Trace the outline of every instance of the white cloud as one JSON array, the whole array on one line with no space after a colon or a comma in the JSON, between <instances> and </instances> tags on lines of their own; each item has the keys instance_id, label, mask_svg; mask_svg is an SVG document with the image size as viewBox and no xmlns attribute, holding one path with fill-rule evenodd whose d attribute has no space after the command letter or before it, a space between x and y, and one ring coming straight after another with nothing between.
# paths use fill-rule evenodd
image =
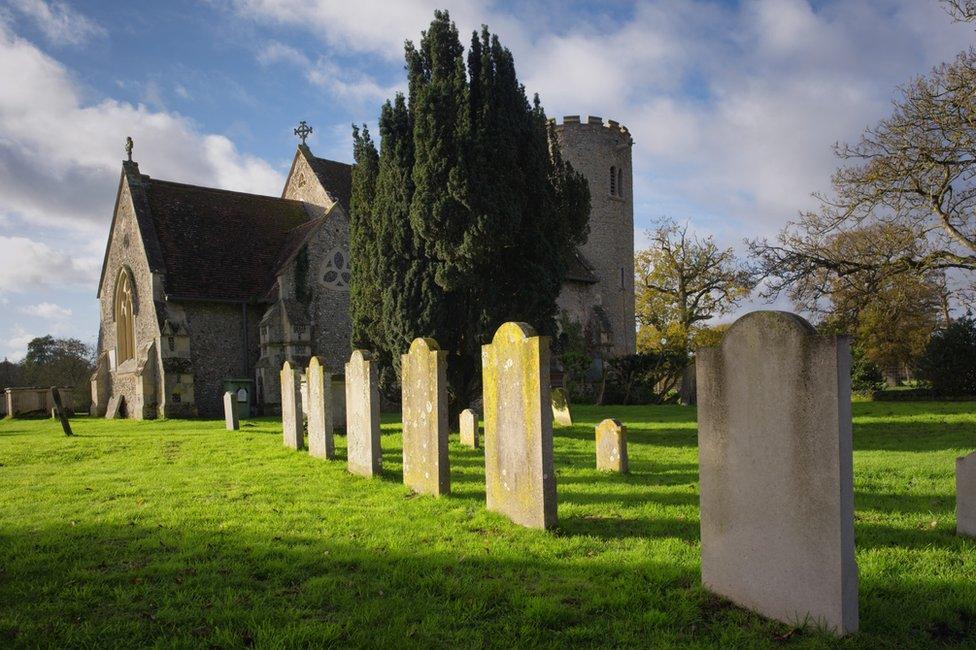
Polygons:
<instances>
[{"instance_id":1,"label":"white cloud","mask_svg":"<svg viewBox=\"0 0 976 650\"><path fill-rule=\"evenodd\" d=\"M106 35L106 31L98 24L63 2L45 2L45 0L11 0L11 5L22 15L31 20L52 44L80 45Z\"/></svg>"},{"instance_id":2,"label":"white cloud","mask_svg":"<svg viewBox=\"0 0 976 650\"><path fill-rule=\"evenodd\" d=\"M44 243L21 236L0 236L0 293L19 293L48 288L91 286L97 281L101 258L94 255L80 255L76 252L55 249Z\"/></svg>"},{"instance_id":3,"label":"white cloud","mask_svg":"<svg viewBox=\"0 0 976 650\"><path fill-rule=\"evenodd\" d=\"M108 99L92 104L84 102L84 94L64 67L29 42L11 33L0 24L0 78L5 79L0 98L0 214L15 214L36 225L69 227L104 236L104 228L110 219L114 193L117 186L124 138L130 134L135 142L135 158L143 163L143 171L156 177L258 193L279 194L284 176L261 158L240 153L226 136L202 134L196 125L184 116Z\"/></svg>"},{"instance_id":4,"label":"white cloud","mask_svg":"<svg viewBox=\"0 0 976 650\"><path fill-rule=\"evenodd\" d=\"M317 62L306 71L306 76L309 81L317 86L327 89L336 99L344 100L357 104L368 105L374 109L387 99L391 98L397 91L405 91L407 83L386 87L378 83L368 75L354 70L350 71L344 69L326 57L320 57Z\"/></svg>"},{"instance_id":5,"label":"white cloud","mask_svg":"<svg viewBox=\"0 0 976 650\"><path fill-rule=\"evenodd\" d=\"M12 361L20 361L26 354L27 347L29 342L40 335L30 332L17 323L12 328L9 334L5 338L5 342L4 357Z\"/></svg>"},{"instance_id":6,"label":"white cloud","mask_svg":"<svg viewBox=\"0 0 976 650\"><path fill-rule=\"evenodd\" d=\"M50 302L43 302L38 304L24 306L18 309L18 312L31 316L48 320L62 320L72 316L72 310Z\"/></svg>"},{"instance_id":7,"label":"white cloud","mask_svg":"<svg viewBox=\"0 0 976 650\"><path fill-rule=\"evenodd\" d=\"M307 56L294 48L278 41L273 40L266 43L257 54L257 59L260 64L267 65L284 62L303 67L308 67L310 62Z\"/></svg>"}]
</instances>

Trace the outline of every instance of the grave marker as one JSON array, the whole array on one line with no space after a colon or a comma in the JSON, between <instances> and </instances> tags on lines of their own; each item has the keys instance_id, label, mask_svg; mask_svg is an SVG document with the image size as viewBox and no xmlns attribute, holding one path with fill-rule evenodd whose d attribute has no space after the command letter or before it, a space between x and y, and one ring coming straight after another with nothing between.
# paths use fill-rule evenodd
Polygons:
<instances>
[{"instance_id":1,"label":"grave marker","mask_svg":"<svg viewBox=\"0 0 976 650\"><path fill-rule=\"evenodd\" d=\"M552 389L551 394L551 400L553 419L555 423L564 426L573 426L568 395L564 387Z\"/></svg>"},{"instance_id":2,"label":"grave marker","mask_svg":"<svg viewBox=\"0 0 976 650\"><path fill-rule=\"evenodd\" d=\"M821 337L807 321L791 313L761 311L747 314L733 324L718 347L699 349L696 357L699 431L702 581L705 588L771 618L791 624L809 622L845 635L858 629L858 574L854 551L850 355L849 340L844 337Z\"/></svg>"},{"instance_id":3,"label":"grave marker","mask_svg":"<svg viewBox=\"0 0 976 650\"><path fill-rule=\"evenodd\" d=\"M596 465L598 470L618 472L624 474L629 473L629 468L627 448L627 428L615 419L605 419L595 428L596 436Z\"/></svg>"},{"instance_id":4,"label":"grave marker","mask_svg":"<svg viewBox=\"0 0 976 650\"><path fill-rule=\"evenodd\" d=\"M71 436L73 435L66 412L62 402L59 389L55 388L51 388L51 396L54 407L54 411L57 418L60 422L63 432L67 436Z\"/></svg>"},{"instance_id":5,"label":"grave marker","mask_svg":"<svg viewBox=\"0 0 976 650\"><path fill-rule=\"evenodd\" d=\"M307 372L308 408L307 434L308 438L307 442L310 455L317 458L334 459L335 455L333 432L332 385L331 375L326 369L324 364L319 357L313 356L310 360Z\"/></svg>"},{"instance_id":6,"label":"grave marker","mask_svg":"<svg viewBox=\"0 0 976 650\"><path fill-rule=\"evenodd\" d=\"M401 356L402 383L403 465L403 483L418 493L441 495L450 493L450 476L448 452L448 441L449 437L446 370L447 364L447 353L439 349L437 342L430 338L417 338L411 343L408 353Z\"/></svg>"},{"instance_id":7,"label":"grave marker","mask_svg":"<svg viewBox=\"0 0 976 650\"><path fill-rule=\"evenodd\" d=\"M505 515L517 524L534 528L550 528L557 520L555 476L553 463L552 422L549 375L550 354L548 337L539 337L531 327L524 323L508 322L496 331L491 344L482 346L485 439L486 495L488 509Z\"/></svg>"},{"instance_id":8,"label":"grave marker","mask_svg":"<svg viewBox=\"0 0 976 650\"><path fill-rule=\"evenodd\" d=\"M479 419L477 413L470 409L464 409L459 416L460 442L464 445L474 448L479 448Z\"/></svg>"},{"instance_id":9,"label":"grave marker","mask_svg":"<svg viewBox=\"0 0 976 650\"><path fill-rule=\"evenodd\" d=\"M283 364L280 374L283 441L285 446L295 450L301 449L303 445L303 415L301 409L301 376L294 368L290 362L286 360Z\"/></svg>"},{"instance_id":10,"label":"grave marker","mask_svg":"<svg viewBox=\"0 0 976 650\"><path fill-rule=\"evenodd\" d=\"M976 451L964 457L956 458L956 505L957 533L966 536L976 538Z\"/></svg>"},{"instance_id":11,"label":"grave marker","mask_svg":"<svg viewBox=\"0 0 976 650\"><path fill-rule=\"evenodd\" d=\"M346 416L348 471L354 474L369 477L378 475L382 468L382 455L380 442L379 411L379 401L376 366L372 362L370 352L355 349L345 367Z\"/></svg>"},{"instance_id":12,"label":"grave marker","mask_svg":"<svg viewBox=\"0 0 976 650\"><path fill-rule=\"evenodd\" d=\"M223 404L225 415L225 425L227 430L232 431L240 429L235 393L230 391L226 391L223 397Z\"/></svg>"}]
</instances>

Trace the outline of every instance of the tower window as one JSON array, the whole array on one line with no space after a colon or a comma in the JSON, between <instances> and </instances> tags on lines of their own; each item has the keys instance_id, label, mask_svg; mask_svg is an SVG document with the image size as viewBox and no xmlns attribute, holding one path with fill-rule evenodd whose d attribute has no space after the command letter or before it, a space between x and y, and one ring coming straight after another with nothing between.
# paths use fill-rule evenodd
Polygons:
<instances>
[{"instance_id":1,"label":"tower window","mask_svg":"<svg viewBox=\"0 0 976 650\"><path fill-rule=\"evenodd\" d=\"M617 168L617 180L616 184L617 196L623 197L624 193L623 182L622 168Z\"/></svg>"},{"instance_id":2,"label":"tower window","mask_svg":"<svg viewBox=\"0 0 976 650\"><path fill-rule=\"evenodd\" d=\"M617 193L617 172L615 166L610 166L610 195L614 197Z\"/></svg>"}]
</instances>

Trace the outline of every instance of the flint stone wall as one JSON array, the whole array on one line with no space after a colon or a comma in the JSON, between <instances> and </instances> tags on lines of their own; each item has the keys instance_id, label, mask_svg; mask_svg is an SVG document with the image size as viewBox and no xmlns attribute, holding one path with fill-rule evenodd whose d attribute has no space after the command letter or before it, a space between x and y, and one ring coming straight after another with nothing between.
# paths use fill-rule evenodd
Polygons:
<instances>
[{"instance_id":1,"label":"flint stone wall","mask_svg":"<svg viewBox=\"0 0 976 650\"><path fill-rule=\"evenodd\" d=\"M553 460L552 417L549 374L550 354L548 337L537 337L532 327L524 323L509 322L502 325L496 332L491 343L482 347L483 389L485 436L486 496L488 510L503 514L516 523L530 528L548 528L555 525L557 517L556 490Z\"/></svg>"},{"instance_id":2,"label":"flint stone wall","mask_svg":"<svg viewBox=\"0 0 976 650\"><path fill-rule=\"evenodd\" d=\"M412 342L408 353L401 356L402 380L403 472L403 483L416 492L425 494L442 495L450 492L450 476L448 452L448 441L449 437L446 370L447 364L447 353L441 350L433 338L417 338Z\"/></svg>"},{"instance_id":3,"label":"flint stone wall","mask_svg":"<svg viewBox=\"0 0 976 650\"><path fill-rule=\"evenodd\" d=\"M727 331L720 346L697 351L701 521L702 581L705 588L766 616L789 623L811 622L844 634L858 630L858 573L854 555L850 356L849 341L843 337L820 337L811 325L798 316L784 312L760 311L744 315Z\"/></svg>"}]
</instances>

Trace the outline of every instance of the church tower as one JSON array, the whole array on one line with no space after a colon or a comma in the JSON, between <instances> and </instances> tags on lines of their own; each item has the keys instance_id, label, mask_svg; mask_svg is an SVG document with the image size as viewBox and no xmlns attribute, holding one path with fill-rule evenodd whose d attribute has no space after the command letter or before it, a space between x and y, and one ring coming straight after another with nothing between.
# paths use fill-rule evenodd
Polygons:
<instances>
[{"instance_id":1,"label":"church tower","mask_svg":"<svg viewBox=\"0 0 976 650\"><path fill-rule=\"evenodd\" d=\"M553 120L553 125L564 159L588 179L591 198L588 241L579 249L596 282L588 289L586 302L595 305L596 319L591 314L579 313L580 300L573 300L573 287L565 286L559 302L564 311L585 325L595 320L604 323L603 344L610 357L636 352L634 288L634 231L632 150L633 140L627 128L612 120L605 122L599 117L591 116L583 123L578 115L565 116L561 124Z\"/></svg>"}]
</instances>

